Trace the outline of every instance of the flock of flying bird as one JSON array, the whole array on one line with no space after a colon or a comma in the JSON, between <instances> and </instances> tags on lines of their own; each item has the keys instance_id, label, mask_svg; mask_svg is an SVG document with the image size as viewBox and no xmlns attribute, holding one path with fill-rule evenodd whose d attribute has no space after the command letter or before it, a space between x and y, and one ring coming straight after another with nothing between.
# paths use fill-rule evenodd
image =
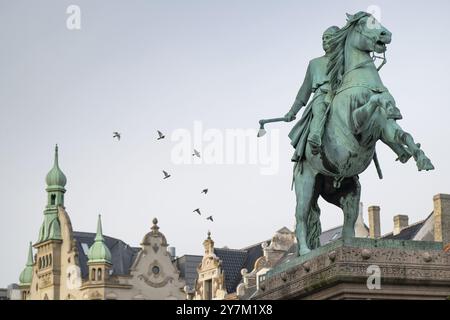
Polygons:
<instances>
[{"instance_id":1,"label":"flock of flying bird","mask_svg":"<svg viewBox=\"0 0 450 320\"><path fill-rule=\"evenodd\" d=\"M161 131L157 130L158 136L157 140L161 140L165 138L165 136ZM121 136L122 135L118 132L113 132L113 138L116 138L120 142ZM163 174L164 175L163 180L170 178L171 176L169 173L164 170L162 170ZM192 156L200 158L200 152L195 149L194 150ZM199 215L201 215L200 207L192 211L195 212ZM205 188L200 192L206 195L208 192L208 188ZM211 215L206 218L206 219L211 221L212 223L213 221L213 216Z\"/></svg>"}]
</instances>

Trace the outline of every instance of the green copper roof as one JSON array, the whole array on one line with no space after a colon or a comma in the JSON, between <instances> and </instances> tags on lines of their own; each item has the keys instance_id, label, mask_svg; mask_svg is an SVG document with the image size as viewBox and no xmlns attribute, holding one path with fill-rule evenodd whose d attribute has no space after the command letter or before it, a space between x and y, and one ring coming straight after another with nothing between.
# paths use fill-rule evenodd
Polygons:
<instances>
[{"instance_id":1,"label":"green copper roof","mask_svg":"<svg viewBox=\"0 0 450 320\"><path fill-rule=\"evenodd\" d=\"M99 215L98 218L97 231L95 239L95 241L91 247L90 247L88 255L88 262L92 263L93 262L105 262L111 264L111 255L110 251L106 245L103 238L101 220L101 215Z\"/></svg>"},{"instance_id":2,"label":"green copper roof","mask_svg":"<svg viewBox=\"0 0 450 320\"><path fill-rule=\"evenodd\" d=\"M31 284L32 280L33 270L33 258L32 245L30 241L29 248L28 257L27 261L26 266L24 269L21 273L19 278L20 284Z\"/></svg>"},{"instance_id":3,"label":"green copper roof","mask_svg":"<svg viewBox=\"0 0 450 320\"><path fill-rule=\"evenodd\" d=\"M48 213L44 215L44 221L41 226L39 233L38 243L43 242L49 240L60 240L62 239L61 234L61 230L59 220L57 214L58 213Z\"/></svg>"},{"instance_id":4,"label":"green copper roof","mask_svg":"<svg viewBox=\"0 0 450 320\"><path fill-rule=\"evenodd\" d=\"M67 181L66 177L59 167L58 160L58 146L56 145L55 147L54 164L53 168L50 170L46 177L46 182L49 187L52 186L64 187L66 185Z\"/></svg>"}]
</instances>

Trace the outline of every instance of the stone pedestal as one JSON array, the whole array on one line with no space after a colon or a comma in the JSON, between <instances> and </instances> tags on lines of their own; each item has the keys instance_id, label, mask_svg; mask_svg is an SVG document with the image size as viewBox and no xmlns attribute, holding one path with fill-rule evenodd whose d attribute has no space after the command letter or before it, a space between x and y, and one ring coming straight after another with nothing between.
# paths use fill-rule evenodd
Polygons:
<instances>
[{"instance_id":1,"label":"stone pedestal","mask_svg":"<svg viewBox=\"0 0 450 320\"><path fill-rule=\"evenodd\" d=\"M444 299L450 298L450 253L444 252L442 242L435 242L367 239L355 238L346 242L339 240L317 249L304 256L296 257L279 265L260 278L260 288L254 299L269 299L273 300L286 299Z\"/></svg>"}]
</instances>

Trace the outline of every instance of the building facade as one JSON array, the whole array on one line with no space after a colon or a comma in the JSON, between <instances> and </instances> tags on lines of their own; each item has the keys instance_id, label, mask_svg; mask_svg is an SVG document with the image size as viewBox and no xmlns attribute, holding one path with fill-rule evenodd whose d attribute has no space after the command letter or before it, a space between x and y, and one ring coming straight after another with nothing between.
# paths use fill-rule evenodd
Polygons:
<instances>
[{"instance_id":1,"label":"building facade","mask_svg":"<svg viewBox=\"0 0 450 320\"><path fill-rule=\"evenodd\" d=\"M174 256L169 253L167 239L159 230L158 222L155 217L150 231L144 236L140 247L132 247L120 240L103 235L101 217L98 217L96 233L73 231L72 225L64 204L66 177L59 167L58 156L58 147L56 147L53 167L46 177L47 204L44 213L44 220L39 231L38 239L34 244L30 244L25 267L19 276L21 300L98 299L186 299L185 282L181 277Z\"/></svg>"}]
</instances>

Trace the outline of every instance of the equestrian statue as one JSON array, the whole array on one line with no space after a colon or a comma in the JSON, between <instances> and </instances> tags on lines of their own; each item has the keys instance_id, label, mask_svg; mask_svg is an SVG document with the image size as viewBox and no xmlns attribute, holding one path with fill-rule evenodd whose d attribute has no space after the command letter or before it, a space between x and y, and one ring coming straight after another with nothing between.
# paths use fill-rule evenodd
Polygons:
<instances>
[{"instance_id":1,"label":"equestrian statue","mask_svg":"<svg viewBox=\"0 0 450 320\"><path fill-rule=\"evenodd\" d=\"M402 163L406 163L411 157L415 160L419 171L433 170L434 166L410 134L404 131L397 122L403 117L393 97L382 83L379 73L380 68L386 63L385 54L388 45L391 41L392 34L370 14L365 12L359 12L353 15L347 15L347 24L341 28L334 26L327 29L322 38L325 55L310 61L305 78L292 107L283 118L260 121L262 131L266 123L278 121L290 122L295 120L297 114L302 107L306 106L301 118L291 131L289 137L295 150L292 160L294 164L293 184L295 188L297 201L296 210L296 233L299 255L303 255L320 246L319 236L321 235L319 196L342 209L344 214L342 237L344 241L355 236L354 226L358 216L361 188L358 175L365 171L373 160L381 179L382 175L375 149L379 139L395 152ZM377 58L382 58L383 62L378 68L375 63Z\"/></svg>"}]
</instances>

